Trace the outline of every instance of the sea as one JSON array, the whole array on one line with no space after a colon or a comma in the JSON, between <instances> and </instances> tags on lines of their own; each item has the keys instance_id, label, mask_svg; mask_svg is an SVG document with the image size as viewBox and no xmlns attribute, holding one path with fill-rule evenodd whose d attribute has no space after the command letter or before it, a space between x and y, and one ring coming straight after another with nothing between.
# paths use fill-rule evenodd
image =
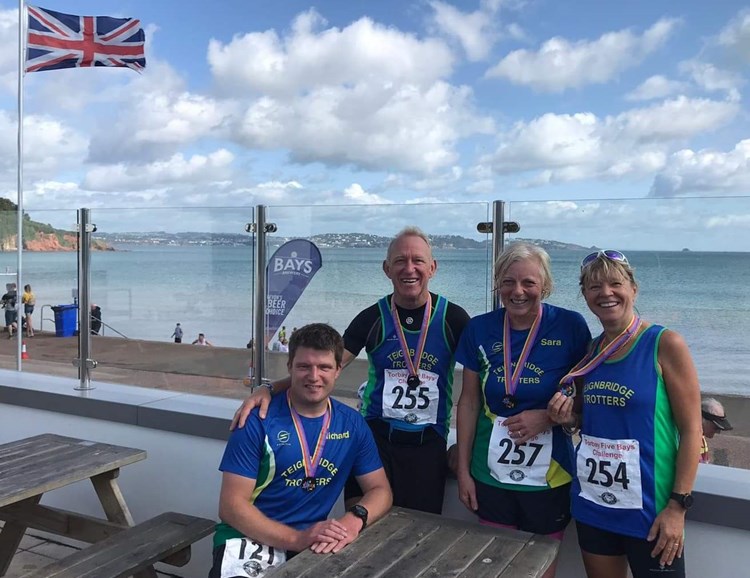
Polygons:
<instances>
[{"instance_id":1,"label":"sea","mask_svg":"<svg viewBox=\"0 0 750 578\"><path fill-rule=\"evenodd\" d=\"M176 323L180 322L185 334L184 341L190 342L201 332L216 346L244 348L252 335L254 312L253 254L251 247L210 245L184 246L121 244L114 251L94 252L91 257L91 301L101 307L105 335L169 342ZM627 253L641 288L635 305L643 318L681 333L690 347L704 392L750 396L750 339L746 333L750 323L750 253L673 252L644 251ZM321 248L323 265L285 320L286 332L310 322L328 322L342 332L356 314L392 289L382 270L383 249L357 248ZM473 316L492 309L491 258L487 250L467 249L435 250L439 268L429 287L465 308ZM72 304L77 283L78 256L71 252L25 252L23 256L23 283L30 283L36 296L35 326L47 331L55 330L53 306ZM582 312L595 335L601 330L597 320L588 310L578 288L579 262L587 251L563 250L551 252L555 288L547 302ZM0 275L7 282L14 278L17 263L15 252L0 253Z\"/></svg>"}]
</instances>

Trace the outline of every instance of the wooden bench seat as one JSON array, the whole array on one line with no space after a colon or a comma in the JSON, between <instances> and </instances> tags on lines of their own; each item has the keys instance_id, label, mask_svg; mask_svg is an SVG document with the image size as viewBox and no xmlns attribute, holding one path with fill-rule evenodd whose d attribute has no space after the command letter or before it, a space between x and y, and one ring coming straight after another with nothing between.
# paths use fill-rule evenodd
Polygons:
<instances>
[{"instance_id":1,"label":"wooden bench seat","mask_svg":"<svg viewBox=\"0 0 750 578\"><path fill-rule=\"evenodd\" d=\"M156 573L151 566L172 556L168 562L174 565L184 565L190 560L189 549L191 544L208 535L214 530L215 521L173 512L167 512L118 533L79 551L59 561L24 576L23 578L120 578L133 575L139 577L155 577ZM187 555L173 557L181 551L185 551Z\"/></svg>"}]
</instances>

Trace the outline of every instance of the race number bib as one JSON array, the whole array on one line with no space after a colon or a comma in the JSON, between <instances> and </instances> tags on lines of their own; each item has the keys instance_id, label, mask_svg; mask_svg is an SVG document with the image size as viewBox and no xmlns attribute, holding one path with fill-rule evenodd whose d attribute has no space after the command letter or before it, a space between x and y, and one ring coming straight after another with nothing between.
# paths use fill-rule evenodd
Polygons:
<instances>
[{"instance_id":1,"label":"race number bib","mask_svg":"<svg viewBox=\"0 0 750 578\"><path fill-rule=\"evenodd\" d=\"M581 486L580 496L603 507L618 509L642 509L642 495L639 441L633 439L613 440L583 435L577 453L577 477Z\"/></svg>"},{"instance_id":2,"label":"race number bib","mask_svg":"<svg viewBox=\"0 0 750 578\"><path fill-rule=\"evenodd\" d=\"M521 444L517 444L510 438L508 427L501 424L506 418L497 416L494 421L488 453L488 467L493 478L502 483L532 486L547 486L546 476L550 466L552 450L552 432L548 429Z\"/></svg>"},{"instance_id":3,"label":"race number bib","mask_svg":"<svg viewBox=\"0 0 750 578\"><path fill-rule=\"evenodd\" d=\"M411 424L436 424L439 397L438 382L438 374L424 370L419 370L420 385L413 387L408 387L407 380L409 374L406 369L386 369L383 396L383 416L404 421Z\"/></svg>"},{"instance_id":4,"label":"race number bib","mask_svg":"<svg viewBox=\"0 0 750 578\"><path fill-rule=\"evenodd\" d=\"M221 567L221 578L233 578L240 577L255 578L264 576L268 569L281 565L286 561L286 551L261 544L247 538L227 539Z\"/></svg>"}]
</instances>

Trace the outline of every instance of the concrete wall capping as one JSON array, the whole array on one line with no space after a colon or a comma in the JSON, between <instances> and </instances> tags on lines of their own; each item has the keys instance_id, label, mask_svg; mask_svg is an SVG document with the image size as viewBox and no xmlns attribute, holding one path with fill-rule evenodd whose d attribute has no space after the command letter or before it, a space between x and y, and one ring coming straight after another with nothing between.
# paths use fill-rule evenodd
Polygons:
<instances>
[{"instance_id":1,"label":"concrete wall capping","mask_svg":"<svg viewBox=\"0 0 750 578\"><path fill-rule=\"evenodd\" d=\"M225 399L116 384L92 382L93 389L86 391L77 391L78 380L0 370L0 403L125 424L212 439L227 440L229 433L229 422L238 404L237 400Z\"/></svg>"}]
</instances>

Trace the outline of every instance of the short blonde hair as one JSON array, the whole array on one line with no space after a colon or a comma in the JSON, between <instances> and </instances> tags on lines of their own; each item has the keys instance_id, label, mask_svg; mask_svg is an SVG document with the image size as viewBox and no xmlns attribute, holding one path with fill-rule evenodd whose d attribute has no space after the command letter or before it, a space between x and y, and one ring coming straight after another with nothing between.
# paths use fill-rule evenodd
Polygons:
<instances>
[{"instance_id":1,"label":"short blonde hair","mask_svg":"<svg viewBox=\"0 0 750 578\"><path fill-rule=\"evenodd\" d=\"M527 242L514 242L496 259L494 280L497 287L500 281L505 275L512 264L520 261L533 260L539 265L540 275L542 282L542 298L548 297L552 292L554 287L553 282L549 254L542 248Z\"/></svg>"}]
</instances>

